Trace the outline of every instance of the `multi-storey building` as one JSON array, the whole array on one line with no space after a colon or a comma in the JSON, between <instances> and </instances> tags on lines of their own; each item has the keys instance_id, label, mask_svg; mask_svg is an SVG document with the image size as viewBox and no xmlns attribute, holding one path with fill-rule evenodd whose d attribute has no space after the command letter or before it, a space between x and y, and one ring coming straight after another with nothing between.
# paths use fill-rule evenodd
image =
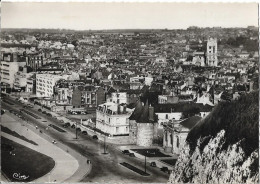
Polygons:
<instances>
[{"instance_id":1,"label":"multi-storey building","mask_svg":"<svg viewBox=\"0 0 260 184\"><path fill-rule=\"evenodd\" d=\"M96 111L96 128L102 131L103 132L108 134L112 136L129 135L129 116L131 115L132 111L128 109L127 109L125 105L121 105L111 102L106 102L106 103L99 105Z\"/></svg>"},{"instance_id":2,"label":"multi-storey building","mask_svg":"<svg viewBox=\"0 0 260 184\"><path fill-rule=\"evenodd\" d=\"M14 89L16 89L26 92L27 80L34 74L32 73L27 73L27 71L26 67L24 67L22 72L20 71L17 72L14 76L15 80L14 81Z\"/></svg>"},{"instance_id":3,"label":"multi-storey building","mask_svg":"<svg viewBox=\"0 0 260 184\"><path fill-rule=\"evenodd\" d=\"M21 61L21 62L18 61L18 57L16 53L4 53L2 54L1 63L1 85L2 91L6 91L7 87L8 89L12 89L14 86L15 78L15 74L26 65L26 62Z\"/></svg>"},{"instance_id":4,"label":"multi-storey building","mask_svg":"<svg viewBox=\"0 0 260 184\"><path fill-rule=\"evenodd\" d=\"M86 108L86 110L89 110L94 109L99 105L105 102L105 92L103 88L98 86L88 85L84 85L86 86L75 86L72 93L72 103L73 107L77 108L82 107Z\"/></svg>"},{"instance_id":5,"label":"multi-storey building","mask_svg":"<svg viewBox=\"0 0 260 184\"><path fill-rule=\"evenodd\" d=\"M125 92L114 92L111 94L111 98L110 101L114 103L121 104L127 104L127 93Z\"/></svg>"},{"instance_id":6,"label":"multi-storey building","mask_svg":"<svg viewBox=\"0 0 260 184\"><path fill-rule=\"evenodd\" d=\"M33 75L27 78L26 91L28 93L34 94L35 96L36 92L36 74L34 73Z\"/></svg>"},{"instance_id":7,"label":"multi-storey building","mask_svg":"<svg viewBox=\"0 0 260 184\"><path fill-rule=\"evenodd\" d=\"M185 141L189 132L201 119L202 118L198 116L194 116L183 120L170 120L166 123L165 124L163 128L163 145L164 151L170 153L179 154L185 143Z\"/></svg>"},{"instance_id":8,"label":"multi-storey building","mask_svg":"<svg viewBox=\"0 0 260 184\"><path fill-rule=\"evenodd\" d=\"M43 56L40 54L31 54L27 56L26 59L26 65L31 67L33 70L33 71L37 71L38 68L42 67L44 63L43 62Z\"/></svg>"},{"instance_id":9,"label":"multi-storey building","mask_svg":"<svg viewBox=\"0 0 260 184\"><path fill-rule=\"evenodd\" d=\"M36 74L36 96L39 97L52 97L54 93L54 87L56 82L61 79L67 79L67 75L62 75L44 74Z\"/></svg>"},{"instance_id":10,"label":"multi-storey building","mask_svg":"<svg viewBox=\"0 0 260 184\"><path fill-rule=\"evenodd\" d=\"M107 95L107 100L105 101L110 102L111 102L119 104L127 104L136 103L136 102L139 98L142 92L141 90L123 90L119 92L112 92L111 95Z\"/></svg>"}]
</instances>

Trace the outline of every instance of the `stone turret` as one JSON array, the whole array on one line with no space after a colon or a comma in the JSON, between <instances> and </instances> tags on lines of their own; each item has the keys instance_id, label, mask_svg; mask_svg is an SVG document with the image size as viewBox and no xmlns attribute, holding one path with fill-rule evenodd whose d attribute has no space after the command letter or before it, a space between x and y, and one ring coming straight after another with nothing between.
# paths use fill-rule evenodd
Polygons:
<instances>
[{"instance_id":1,"label":"stone turret","mask_svg":"<svg viewBox=\"0 0 260 184\"><path fill-rule=\"evenodd\" d=\"M147 101L145 105L139 118L137 118L136 123L137 127L136 138L136 144L139 146L149 147L152 146L154 138L158 137L157 136L157 127L158 125L156 121L155 122L155 118L156 120L153 107L149 106Z\"/></svg>"}]
</instances>

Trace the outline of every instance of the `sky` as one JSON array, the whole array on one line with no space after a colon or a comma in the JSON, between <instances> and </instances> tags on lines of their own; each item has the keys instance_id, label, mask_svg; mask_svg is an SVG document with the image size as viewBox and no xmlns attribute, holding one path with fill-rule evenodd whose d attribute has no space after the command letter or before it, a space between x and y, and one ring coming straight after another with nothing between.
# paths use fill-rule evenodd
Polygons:
<instances>
[{"instance_id":1,"label":"sky","mask_svg":"<svg viewBox=\"0 0 260 184\"><path fill-rule=\"evenodd\" d=\"M118 29L185 29L190 26L209 27L215 27L219 26L224 27L237 27L258 26L258 3L165 3L167 2L161 3L131 3L87 2L83 3L69 2L36 2L32 3L26 2L2 2L1 9L1 28L56 28L81 30Z\"/></svg>"}]
</instances>

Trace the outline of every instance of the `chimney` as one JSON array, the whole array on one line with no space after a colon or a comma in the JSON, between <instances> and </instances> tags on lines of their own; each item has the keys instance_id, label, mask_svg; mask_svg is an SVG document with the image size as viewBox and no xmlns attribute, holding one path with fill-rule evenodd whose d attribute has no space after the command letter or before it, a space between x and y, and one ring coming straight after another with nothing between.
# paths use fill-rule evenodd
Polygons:
<instances>
[{"instance_id":1,"label":"chimney","mask_svg":"<svg viewBox=\"0 0 260 184\"><path fill-rule=\"evenodd\" d=\"M149 121L154 121L154 106L153 108L150 104L149 109Z\"/></svg>"},{"instance_id":2,"label":"chimney","mask_svg":"<svg viewBox=\"0 0 260 184\"><path fill-rule=\"evenodd\" d=\"M126 105L124 105L123 108L123 114L126 114Z\"/></svg>"},{"instance_id":3,"label":"chimney","mask_svg":"<svg viewBox=\"0 0 260 184\"><path fill-rule=\"evenodd\" d=\"M253 86L254 82L252 80L249 84L249 90L250 92L253 91Z\"/></svg>"},{"instance_id":4,"label":"chimney","mask_svg":"<svg viewBox=\"0 0 260 184\"><path fill-rule=\"evenodd\" d=\"M27 73L27 67L25 65L23 68L23 73Z\"/></svg>"}]
</instances>

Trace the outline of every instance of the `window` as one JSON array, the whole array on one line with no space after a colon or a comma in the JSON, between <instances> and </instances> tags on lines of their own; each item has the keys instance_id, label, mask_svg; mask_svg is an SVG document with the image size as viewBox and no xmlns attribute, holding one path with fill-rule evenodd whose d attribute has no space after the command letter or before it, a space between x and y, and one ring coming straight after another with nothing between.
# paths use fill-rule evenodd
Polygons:
<instances>
[{"instance_id":1,"label":"window","mask_svg":"<svg viewBox=\"0 0 260 184\"><path fill-rule=\"evenodd\" d=\"M177 142L176 145L177 143L177 148L179 148L179 137L177 135L176 139L177 137Z\"/></svg>"},{"instance_id":2,"label":"window","mask_svg":"<svg viewBox=\"0 0 260 184\"><path fill-rule=\"evenodd\" d=\"M168 119L168 114L166 114L166 119Z\"/></svg>"},{"instance_id":3,"label":"window","mask_svg":"<svg viewBox=\"0 0 260 184\"><path fill-rule=\"evenodd\" d=\"M126 132L128 132L128 127L126 127Z\"/></svg>"},{"instance_id":4,"label":"window","mask_svg":"<svg viewBox=\"0 0 260 184\"><path fill-rule=\"evenodd\" d=\"M119 127L116 127L116 133L120 132L119 131Z\"/></svg>"}]
</instances>

